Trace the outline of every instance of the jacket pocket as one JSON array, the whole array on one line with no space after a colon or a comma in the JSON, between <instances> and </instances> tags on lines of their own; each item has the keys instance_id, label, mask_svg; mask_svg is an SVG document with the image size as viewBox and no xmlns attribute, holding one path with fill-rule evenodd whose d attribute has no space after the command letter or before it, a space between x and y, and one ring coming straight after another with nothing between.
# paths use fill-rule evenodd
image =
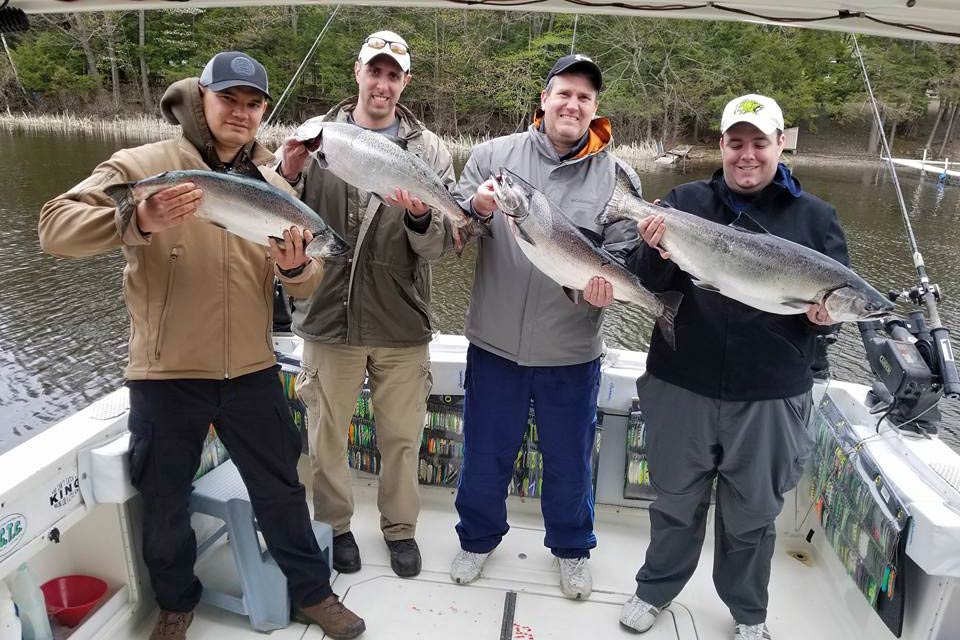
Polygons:
<instances>
[{"instance_id":1,"label":"jacket pocket","mask_svg":"<svg viewBox=\"0 0 960 640\"><path fill-rule=\"evenodd\" d=\"M178 261L182 248L181 246L176 246L171 249L169 257L169 266L167 282L158 327L154 353L154 359L159 361L160 357L165 324L172 307L172 301Z\"/></svg>"}]
</instances>

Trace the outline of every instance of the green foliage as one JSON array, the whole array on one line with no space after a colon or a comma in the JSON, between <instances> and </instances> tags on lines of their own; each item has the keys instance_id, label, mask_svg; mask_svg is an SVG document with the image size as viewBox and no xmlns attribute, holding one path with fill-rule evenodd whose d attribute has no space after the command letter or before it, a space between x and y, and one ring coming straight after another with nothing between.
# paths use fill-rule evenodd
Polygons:
<instances>
[{"instance_id":1,"label":"green foliage","mask_svg":"<svg viewBox=\"0 0 960 640\"><path fill-rule=\"evenodd\" d=\"M776 96L790 125L811 124L823 116L840 121L868 121L864 87L850 38L847 34L729 22L699 22L582 14L576 23L576 51L592 56L605 71L605 90L601 97L601 113L612 118L619 141L655 139L671 142L696 130L703 136L715 131L723 105L732 97L752 91ZM525 127L538 104L544 77L557 57L569 52L575 29L573 15L538 13L366 7L342 7L278 115L281 120L296 121L322 112L356 91L352 68L364 36L386 27L406 36L413 52L413 79L402 101L441 134L494 135ZM211 55L226 49L245 50L267 66L275 99L279 97L334 9L328 6L262 7L239 9L175 9L145 12L145 45L140 51L138 11L39 21L31 32L10 39L23 88L39 99L32 107L44 109L91 106L111 85L110 44L113 50L127 109L140 109L140 53L146 62L154 102L170 82L198 74ZM960 101L960 49L951 45L863 37L860 41L886 121L909 123L924 119L931 94L947 102ZM5 101L16 104L24 99L5 72L0 88ZM91 77L82 43L84 34L93 53L100 84Z\"/></svg>"}]
</instances>

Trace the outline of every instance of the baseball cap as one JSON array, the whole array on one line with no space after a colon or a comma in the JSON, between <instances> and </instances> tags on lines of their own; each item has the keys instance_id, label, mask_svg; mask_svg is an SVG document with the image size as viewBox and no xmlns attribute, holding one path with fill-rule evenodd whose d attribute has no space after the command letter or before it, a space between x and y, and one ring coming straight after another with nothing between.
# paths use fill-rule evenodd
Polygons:
<instances>
[{"instance_id":1,"label":"baseball cap","mask_svg":"<svg viewBox=\"0 0 960 640\"><path fill-rule=\"evenodd\" d=\"M777 130L784 131L784 123L782 111L776 101L771 98L757 94L748 94L731 100L726 106L722 114L720 130L721 134L737 123L746 122L753 125L767 136Z\"/></svg>"},{"instance_id":2,"label":"baseball cap","mask_svg":"<svg viewBox=\"0 0 960 640\"><path fill-rule=\"evenodd\" d=\"M263 65L251 57L241 52L229 51L216 54L207 64L204 68L199 79L199 84L214 91L220 91L231 87L242 86L247 86L261 91L268 99L272 99L269 94L267 73Z\"/></svg>"},{"instance_id":3,"label":"baseball cap","mask_svg":"<svg viewBox=\"0 0 960 640\"><path fill-rule=\"evenodd\" d=\"M602 86L602 74L600 68L588 57L581 54L570 54L562 57L558 59L549 73L546 79L547 84L555 76L564 73L577 71L584 73L589 76L596 90L599 92Z\"/></svg>"},{"instance_id":4,"label":"baseball cap","mask_svg":"<svg viewBox=\"0 0 960 640\"><path fill-rule=\"evenodd\" d=\"M394 59L405 73L409 73L411 68L411 59L409 47L404 39L394 32L385 30L373 33L365 39L358 55L360 62L365 65L378 55L386 55Z\"/></svg>"}]
</instances>

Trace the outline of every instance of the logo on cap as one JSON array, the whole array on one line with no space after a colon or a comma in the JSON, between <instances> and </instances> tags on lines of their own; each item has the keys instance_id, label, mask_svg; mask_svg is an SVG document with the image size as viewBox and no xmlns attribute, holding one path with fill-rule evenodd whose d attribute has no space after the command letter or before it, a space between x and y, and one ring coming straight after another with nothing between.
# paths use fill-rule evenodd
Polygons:
<instances>
[{"instance_id":1,"label":"logo on cap","mask_svg":"<svg viewBox=\"0 0 960 640\"><path fill-rule=\"evenodd\" d=\"M253 62L248 58L240 56L231 59L230 66L233 71L242 76L253 76L255 73L255 68Z\"/></svg>"},{"instance_id":2,"label":"logo on cap","mask_svg":"<svg viewBox=\"0 0 960 640\"><path fill-rule=\"evenodd\" d=\"M593 62L591 58L588 57L581 54L574 54L573 58L574 57L576 61L581 62Z\"/></svg>"},{"instance_id":3,"label":"logo on cap","mask_svg":"<svg viewBox=\"0 0 960 640\"><path fill-rule=\"evenodd\" d=\"M739 103L734 111L735 115L756 114L765 107L763 104L751 99L745 99Z\"/></svg>"}]
</instances>

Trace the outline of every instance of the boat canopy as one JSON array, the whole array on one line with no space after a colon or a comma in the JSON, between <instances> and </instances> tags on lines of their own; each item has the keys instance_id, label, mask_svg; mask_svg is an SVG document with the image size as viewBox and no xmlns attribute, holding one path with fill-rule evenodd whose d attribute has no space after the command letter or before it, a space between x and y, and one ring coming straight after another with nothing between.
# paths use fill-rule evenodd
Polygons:
<instances>
[{"instance_id":1,"label":"boat canopy","mask_svg":"<svg viewBox=\"0 0 960 640\"><path fill-rule=\"evenodd\" d=\"M853 32L890 37L958 43L960 39L960 2L953 0L758 0L711 1L643 0L636 2L611 0L337 0L336 4L377 6L486 9L572 13L629 15L643 17L741 21ZM188 5L203 8L234 6L264 6L264 0L84 0L77 2L66 0L12 0L10 5L28 13L55 13L87 11L181 8ZM270 0L269 5L311 5L334 4L323 0Z\"/></svg>"}]
</instances>

